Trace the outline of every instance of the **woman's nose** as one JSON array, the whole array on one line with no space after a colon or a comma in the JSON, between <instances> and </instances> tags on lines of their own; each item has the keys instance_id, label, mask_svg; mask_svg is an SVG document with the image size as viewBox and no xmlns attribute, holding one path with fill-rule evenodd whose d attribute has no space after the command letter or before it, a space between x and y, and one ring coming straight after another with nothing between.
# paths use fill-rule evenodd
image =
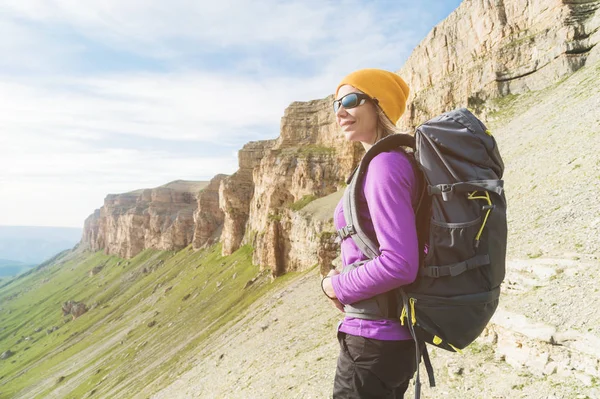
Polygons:
<instances>
[{"instance_id":1,"label":"woman's nose","mask_svg":"<svg viewBox=\"0 0 600 399\"><path fill-rule=\"evenodd\" d=\"M344 108L341 104L336 112L336 116L343 116L347 115L347 112L345 108Z\"/></svg>"}]
</instances>

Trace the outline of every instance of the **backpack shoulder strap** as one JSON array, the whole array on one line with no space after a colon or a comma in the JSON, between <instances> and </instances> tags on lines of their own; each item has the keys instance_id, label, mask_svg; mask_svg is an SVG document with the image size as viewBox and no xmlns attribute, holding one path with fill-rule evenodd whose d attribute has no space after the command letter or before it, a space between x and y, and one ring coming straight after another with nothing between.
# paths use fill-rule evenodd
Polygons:
<instances>
[{"instance_id":1,"label":"backpack shoulder strap","mask_svg":"<svg viewBox=\"0 0 600 399\"><path fill-rule=\"evenodd\" d=\"M415 138L408 134L393 134L381 140L368 150L355 170L347 181L348 185L345 191L343 199L343 207L345 220L347 225L343 228L338 230L338 234L342 239L350 236L361 251L366 256L371 260L380 255L378 244L364 232L358 216L357 201L362 189L362 182L370 162L376 155L402 146L407 147L414 148L415 144Z\"/></svg>"},{"instance_id":2,"label":"backpack shoulder strap","mask_svg":"<svg viewBox=\"0 0 600 399\"><path fill-rule=\"evenodd\" d=\"M342 230L346 229L347 236L351 237L362 253L370 259L373 259L380 254L378 246L364 231L359 221L357 206L357 198L360 187L359 177L363 172L360 166L351 180L344 193L343 202L344 217L347 224ZM361 166L366 165L361 162Z\"/></svg>"}]
</instances>

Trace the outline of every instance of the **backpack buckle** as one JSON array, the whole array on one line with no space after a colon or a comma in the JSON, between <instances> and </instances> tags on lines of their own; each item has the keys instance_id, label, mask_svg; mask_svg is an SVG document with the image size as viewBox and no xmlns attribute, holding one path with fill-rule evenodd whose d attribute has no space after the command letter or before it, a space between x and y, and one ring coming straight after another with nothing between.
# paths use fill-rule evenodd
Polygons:
<instances>
[{"instance_id":1,"label":"backpack buckle","mask_svg":"<svg viewBox=\"0 0 600 399\"><path fill-rule=\"evenodd\" d=\"M436 266L432 266L428 267L430 277L437 278L441 277L440 276L440 267Z\"/></svg>"},{"instance_id":2,"label":"backpack buckle","mask_svg":"<svg viewBox=\"0 0 600 399\"><path fill-rule=\"evenodd\" d=\"M338 237L340 241L352 235L356 234L356 230L352 224L345 226L337 230Z\"/></svg>"},{"instance_id":3,"label":"backpack buckle","mask_svg":"<svg viewBox=\"0 0 600 399\"><path fill-rule=\"evenodd\" d=\"M440 189L443 201L450 201L453 195L453 185L449 184L443 184L439 185Z\"/></svg>"},{"instance_id":4,"label":"backpack buckle","mask_svg":"<svg viewBox=\"0 0 600 399\"><path fill-rule=\"evenodd\" d=\"M440 184L433 186L428 186L427 188L429 196L430 195L441 195L443 199L443 201L447 201L451 200L452 196L453 196L454 186L453 184Z\"/></svg>"},{"instance_id":5,"label":"backpack buckle","mask_svg":"<svg viewBox=\"0 0 600 399\"><path fill-rule=\"evenodd\" d=\"M341 229L345 238L354 234L356 234L356 231L353 225L351 224L346 226L345 226Z\"/></svg>"}]
</instances>

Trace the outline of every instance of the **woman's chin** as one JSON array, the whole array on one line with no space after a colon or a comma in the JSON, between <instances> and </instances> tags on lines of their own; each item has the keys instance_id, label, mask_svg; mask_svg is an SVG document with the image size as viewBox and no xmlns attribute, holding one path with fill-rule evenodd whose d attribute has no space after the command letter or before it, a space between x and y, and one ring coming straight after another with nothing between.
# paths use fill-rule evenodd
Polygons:
<instances>
[{"instance_id":1,"label":"woman's chin","mask_svg":"<svg viewBox=\"0 0 600 399\"><path fill-rule=\"evenodd\" d=\"M346 139L349 141L359 141L358 137L357 132L356 132L352 130L344 130L344 134Z\"/></svg>"}]
</instances>

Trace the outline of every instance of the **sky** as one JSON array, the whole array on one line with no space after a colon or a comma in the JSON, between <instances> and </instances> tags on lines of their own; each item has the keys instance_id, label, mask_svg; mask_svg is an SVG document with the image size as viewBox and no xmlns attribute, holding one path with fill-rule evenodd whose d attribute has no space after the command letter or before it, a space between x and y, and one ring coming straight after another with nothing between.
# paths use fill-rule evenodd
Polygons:
<instances>
[{"instance_id":1,"label":"sky","mask_svg":"<svg viewBox=\"0 0 600 399\"><path fill-rule=\"evenodd\" d=\"M443 20L462 2L458 0L387 1L235 0L206 1L176 0L0 0L0 225L82 227L86 217L102 206L106 195L156 187L178 179L207 181L219 173L231 174L237 170L237 152L246 142L279 137L279 123L286 107L293 101L307 101L329 96L343 77L356 69L371 67L395 71L401 68L411 52L434 26Z\"/></svg>"}]
</instances>

